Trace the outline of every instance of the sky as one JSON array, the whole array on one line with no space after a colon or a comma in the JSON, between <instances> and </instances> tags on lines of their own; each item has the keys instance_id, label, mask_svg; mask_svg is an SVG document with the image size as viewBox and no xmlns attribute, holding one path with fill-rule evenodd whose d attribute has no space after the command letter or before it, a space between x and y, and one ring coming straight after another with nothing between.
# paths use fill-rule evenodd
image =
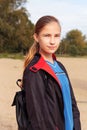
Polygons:
<instances>
[{"instance_id":1,"label":"sky","mask_svg":"<svg viewBox=\"0 0 87 130\"><path fill-rule=\"evenodd\" d=\"M87 0L26 0L28 1L25 5L26 8L30 14L30 18L29 19L35 24L39 18L45 15L52 15L56 17L60 22L62 30L62 37L65 37L66 33L72 30L73 29L77 29L81 31L83 35L85 35L87 38Z\"/></svg>"}]
</instances>

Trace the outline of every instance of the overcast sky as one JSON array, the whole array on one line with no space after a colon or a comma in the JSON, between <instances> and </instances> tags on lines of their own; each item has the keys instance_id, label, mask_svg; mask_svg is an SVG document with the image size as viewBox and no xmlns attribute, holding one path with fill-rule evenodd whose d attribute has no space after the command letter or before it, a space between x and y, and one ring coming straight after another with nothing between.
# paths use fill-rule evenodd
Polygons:
<instances>
[{"instance_id":1,"label":"overcast sky","mask_svg":"<svg viewBox=\"0 0 87 130\"><path fill-rule=\"evenodd\" d=\"M72 30L73 29L79 29L83 34L87 36L87 0L28 0L27 5L26 3L26 7L30 14L31 15L30 18L33 23L36 23L37 20L44 15L52 15L58 18L62 27L62 37L64 37L68 31Z\"/></svg>"}]
</instances>

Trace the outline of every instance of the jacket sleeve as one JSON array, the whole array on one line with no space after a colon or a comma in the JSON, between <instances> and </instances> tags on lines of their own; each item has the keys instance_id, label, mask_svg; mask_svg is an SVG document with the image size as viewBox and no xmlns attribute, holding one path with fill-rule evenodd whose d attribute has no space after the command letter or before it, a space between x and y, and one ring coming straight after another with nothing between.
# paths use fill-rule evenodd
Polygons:
<instances>
[{"instance_id":1,"label":"jacket sleeve","mask_svg":"<svg viewBox=\"0 0 87 130\"><path fill-rule=\"evenodd\" d=\"M71 95L72 103L72 108L73 114L74 126L74 130L81 130L81 126L80 117L80 113L78 108L76 99L74 93L71 83L69 77L67 73L67 70L66 73L69 80L70 88Z\"/></svg>"},{"instance_id":2,"label":"jacket sleeve","mask_svg":"<svg viewBox=\"0 0 87 130\"><path fill-rule=\"evenodd\" d=\"M68 78L70 86L71 97L72 101L72 106L73 114L74 126L74 130L81 130L81 125L80 118L80 114L77 104L76 100L72 86L68 75L67 71L63 65L64 64L62 64L59 62L60 65L65 72Z\"/></svg>"},{"instance_id":3,"label":"jacket sleeve","mask_svg":"<svg viewBox=\"0 0 87 130\"><path fill-rule=\"evenodd\" d=\"M74 130L81 130L81 126L80 117L80 113L78 108L76 99L74 93L71 83L69 78L68 76L69 81L70 85L70 89L72 102L72 108L73 114L74 126ZM67 71L66 72L66 73L68 77Z\"/></svg>"},{"instance_id":4,"label":"jacket sleeve","mask_svg":"<svg viewBox=\"0 0 87 130\"><path fill-rule=\"evenodd\" d=\"M73 91L72 86L71 85L71 89L70 87L71 91L72 105L73 112L74 126L74 130L81 130L81 125L80 118L80 114L77 104Z\"/></svg>"},{"instance_id":5,"label":"jacket sleeve","mask_svg":"<svg viewBox=\"0 0 87 130\"><path fill-rule=\"evenodd\" d=\"M44 82L39 72L34 73L34 72L29 71L29 69L28 69L26 70L25 70L23 78L23 85L25 90L26 96L26 104L29 120L32 126L33 130L48 130L48 129L52 130L56 130L55 127L55 126L52 121L50 117L49 110L48 112L47 105L45 99L45 89Z\"/></svg>"}]
</instances>

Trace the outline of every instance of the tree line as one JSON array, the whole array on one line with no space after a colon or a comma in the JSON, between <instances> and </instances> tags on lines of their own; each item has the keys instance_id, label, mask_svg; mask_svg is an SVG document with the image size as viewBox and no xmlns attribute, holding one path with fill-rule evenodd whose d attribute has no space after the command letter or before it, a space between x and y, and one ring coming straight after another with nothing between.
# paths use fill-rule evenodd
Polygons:
<instances>
[{"instance_id":1,"label":"tree line","mask_svg":"<svg viewBox=\"0 0 87 130\"><path fill-rule=\"evenodd\" d=\"M74 56L79 55L83 56L81 55L87 55L87 40L85 35L83 35L81 31L77 29L74 29L70 31L66 34L65 38L62 39L60 45L59 50L56 52L59 53L61 55L67 54L70 55Z\"/></svg>"},{"instance_id":2,"label":"tree line","mask_svg":"<svg viewBox=\"0 0 87 130\"><path fill-rule=\"evenodd\" d=\"M22 6L23 3L27 2L27 0L0 0L0 53L6 52L11 53L16 53L21 52L25 54L28 50L32 44L33 42L33 37L34 25L30 19L29 21L29 17L30 15L27 10L23 7ZM83 33L79 30L75 29L67 33L65 37L61 40L59 49L58 49L57 53L61 55L65 55L66 54L75 56L76 55L87 55L87 43L86 36L82 34Z\"/></svg>"},{"instance_id":3,"label":"tree line","mask_svg":"<svg viewBox=\"0 0 87 130\"><path fill-rule=\"evenodd\" d=\"M31 45L33 41L32 35L33 33L34 24L30 21L28 17L29 17L30 14L28 13L26 9L22 7L22 4L27 1L25 0L0 0L0 53L5 52L9 52L9 53L13 52L17 53L18 52L24 52L22 53L26 52Z\"/></svg>"}]
</instances>

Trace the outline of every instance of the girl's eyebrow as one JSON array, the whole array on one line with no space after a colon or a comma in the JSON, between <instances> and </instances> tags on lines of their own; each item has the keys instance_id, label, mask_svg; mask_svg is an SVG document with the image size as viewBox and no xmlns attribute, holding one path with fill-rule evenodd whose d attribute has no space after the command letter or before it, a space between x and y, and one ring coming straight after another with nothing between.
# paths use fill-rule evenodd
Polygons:
<instances>
[{"instance_id":1,"label":"girl's eyebrow","mask_svg":"<svg viewBox=\"0 0 87 130\"><path fill-rule=\"evenodd\" d=\"M41 35L43 36L52 35L49 33L45 33L43 34ZM53 35L60 36L60 33L57 33Z\"/></svg>"},{"instance_id":2,"label":"girl's eyebrow","mask_svg":"<svg viewBox=\"0 0 87 130\"><path fill-rule=\"evenodd\" d=\"M46 35L50 34L51 36L51 33L49 32L44 32L46 33L42 33L42 35ZM58 34L59 36L60 32L54 34Z\"/></svg>"}]
</instances>

